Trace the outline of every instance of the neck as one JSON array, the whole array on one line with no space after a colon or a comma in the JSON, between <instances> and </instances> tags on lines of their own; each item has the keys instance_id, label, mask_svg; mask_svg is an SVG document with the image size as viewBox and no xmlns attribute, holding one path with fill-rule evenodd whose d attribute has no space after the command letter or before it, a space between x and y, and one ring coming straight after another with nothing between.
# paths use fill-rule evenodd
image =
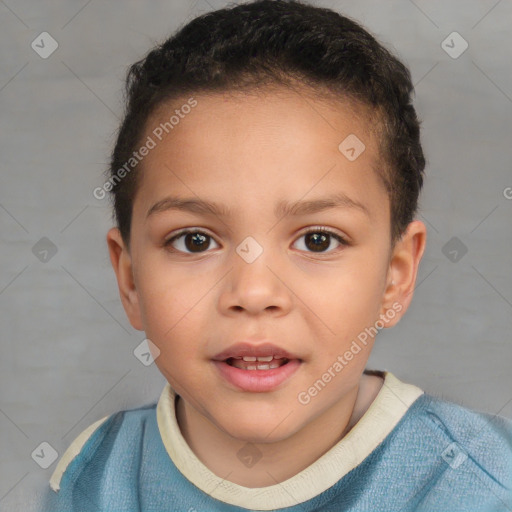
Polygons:
<instances>
[{"instance_id":1,"label":"neck","mask_svg":"<svg viewBox=\"0 0 512 512\"><path fill-rule=\"evenodd\" d=\"M236 484L250 488L259 488L278 484L294 476L312 464L342 439L357 422L367 409L382 386L382 379L363 374L358 385L351 389L335 404L286 439L268 443L251 443L232 437L198 412L180 397L176 396L176 414L181 433L189 446L202 463L218 476ZM257 463L241 463L241 457L245 455L258 457ZM293 422L293 411L285 420Z\"/></svg>"}]
</instances>

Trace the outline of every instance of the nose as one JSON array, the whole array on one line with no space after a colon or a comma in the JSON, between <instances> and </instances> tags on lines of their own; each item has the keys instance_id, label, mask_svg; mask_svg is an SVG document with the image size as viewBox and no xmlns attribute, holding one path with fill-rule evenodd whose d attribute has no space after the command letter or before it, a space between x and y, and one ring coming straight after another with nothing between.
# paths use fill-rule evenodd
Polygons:
<instances>
[{"instance_id":1,"label":"nose","mask_svg":"<svg viewBox=\"0 0 512 512\"><path fill-rule=\"evenodd\" d=\"M292 304L292 293L283 270L270 255L268 251L264 251L257 259L249 263L234 252L232 269L226 277L219 300L219 306L224 314L239 314L244 311L251 315L256 315L266 311L278 315L286 314L290 309Z\"/></svg>"}]
</instances>

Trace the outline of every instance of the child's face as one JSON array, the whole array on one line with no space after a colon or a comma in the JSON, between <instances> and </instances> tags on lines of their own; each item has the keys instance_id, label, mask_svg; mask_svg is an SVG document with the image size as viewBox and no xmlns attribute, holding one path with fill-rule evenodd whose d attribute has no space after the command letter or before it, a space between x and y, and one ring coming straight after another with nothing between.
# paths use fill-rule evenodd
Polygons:
<instances>
[{"instance_id":1,"label":"child's face","mask_svg":"<svg viewBox=\"0 0 512 512\"><path fill-rule=\"evenodd\" d=\"M160 141L151 133L187 101L173 104L149 120L144 141L149 134L157 142L139 166L143 174L133 207L130 252L123 248L117 230L109 232L109 243L125 309L134 328L142 330L161 352L154 362L176 391L195 412L234 438L268 441L287 438L342 401L357 387L371 350L373 339L352 344L364 330L386 316L385 327L393 326L407 309L422 247L419 243L419 255L404 245L395 259L390 252L390 218L388 197L374 170L379 168L378 149L364 122L343 106L328 105L303 94L282 91L258 96L196 95L197 105ZM243 340L256 347L266 340L301 360L294 372L278 385L267 385L257 378L253 388L239 387L225 377L214 356ZM166 208L162 201L171 197L218 205L223 211L216 215L189 202L189 209ZM337 146L354 133L367 148L351 162ZM275 213L279 204L315 202L296 215ZM318 207L334 195L344 196L361 206ZM347 240L347 246L315 229L322 226ZM184 227L198 233L165 244ZM390 283L393 278L410 295L406 298ZM324 384L319 392L307 392L320 378ZM343 370L333 370L339 355L344 359ZM386 313L398 299L401 303L392 316ZM343 357L352 348L353 359ZM303 236L309 228L316 236ZM249 374L252 370L230 370ZM324 377L331 367L331 378Z\"/></svg>"}]
</instances>

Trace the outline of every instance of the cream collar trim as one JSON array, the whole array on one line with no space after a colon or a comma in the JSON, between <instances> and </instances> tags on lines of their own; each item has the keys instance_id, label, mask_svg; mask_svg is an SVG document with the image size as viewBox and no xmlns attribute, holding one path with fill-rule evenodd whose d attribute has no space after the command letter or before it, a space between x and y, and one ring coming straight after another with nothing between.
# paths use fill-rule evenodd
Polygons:
<instances>
[{"instance_id":1,"label":"cream collar trim","mask_svg":"<svg viewBox=\"0 0 512 512\"><path fill-rule=\"evenodd\" d=\"M180 431L175 412L175 403L176 393L167 382L159 399L156 412L158 425L161 437L167 452L178 469L190 482L207 494L214 498L229 504L254 510L271 510L294 506L313 498L331 487L350 471L360 464L387 436L401 419L411 405L424 391L413 385L402 382L388 371L383 371L384 384L369 408L344 438L308 467L289 479L276 485L260 488L247 488L219 477L201 462L187 444Z\"/></svg>"}]
</instances>

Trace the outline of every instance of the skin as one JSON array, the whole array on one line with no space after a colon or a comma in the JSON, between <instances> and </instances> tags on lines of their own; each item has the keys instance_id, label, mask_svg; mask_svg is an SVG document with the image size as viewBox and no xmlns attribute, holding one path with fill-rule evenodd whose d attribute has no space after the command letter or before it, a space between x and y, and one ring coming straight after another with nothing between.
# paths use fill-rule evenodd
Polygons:
<instances>
[{"instance_id":1,"label":"skin","mask_svg":"<svg viewBox=\"0 0 512 512\"><path fill-rule=\"evenodd\" d=\"M380 162L377 142L366 121L347 104L322 101L297 90L269 90L255 94L206 94L194 96L199 104L143 159L140 185L133 206L130 246L124 244L117 227L108 232L107 241L123 304L132 327L143 332L161 351L155 363L180 397L176 405L179 426L192 451L214 474L245 487L263 487L279 483L302 471L335 445L363 415L382 386L382 378L363 374L374 338L305 406L296 397L316 382L367 326L371 326L396 303L403 309L384 325L389 329L399 321L411 302L419 264L425 248L427 230L421 221L411 222L401 240L391 248L389 199L376 173ZM262 393L242 392L223 379L210 359L239 340L268 339L304 360L296 373L276 389ZM319 199L340 191L365 205L370 216L355 208L331 208L315 213L277 218L274 214L276 202ZM152 205L169 195L214 201L233 211L225 216L169 209L146 216ZM203 252L189 252L184 237L165 247L165 243L182 228L195 228L211 236L202 244ZM315 252L303 233L323 226L344 237L350 245L342 245L329 236L322 252ZM337 148L349 134L356 134L367 148L351 163ZM254 238L264 251L253 263L247 263L235 250L248 235ZM147 123L146 136L187 100L163 106ZM263 456L253 467L247 468L236 454L249 441Z\"/></svg>"}]
</instances>

